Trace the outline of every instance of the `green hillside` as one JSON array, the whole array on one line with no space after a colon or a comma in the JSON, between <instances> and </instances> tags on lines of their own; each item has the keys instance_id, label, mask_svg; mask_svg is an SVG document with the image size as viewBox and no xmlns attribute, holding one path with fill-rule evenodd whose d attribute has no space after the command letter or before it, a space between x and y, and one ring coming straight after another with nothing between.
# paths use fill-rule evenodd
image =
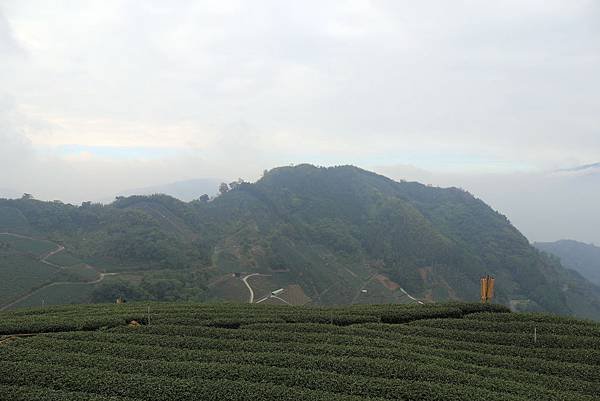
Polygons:
<instances>
[{"instance_id":1,"label":"green hillside","mask_svg":"<svg viewBox=\"0 0 600 401\"><path fill-rule=\"evenodd\" d=\"M0 233L0 306L4 305L16 299L22 295L29 292L33 289L38 288L54 280L58 276L57 269L50 265L42 263L40 259L44 255L52 251L55 247L53 244L46 241L35 240L15 235L9 235L4 233Z\"/></svg>"},{"instance_id":2,"label":"green hillside","mask_svg":"<svg viewBox=\"0 0 600 401\"><path fill-rule=\"evenodd\" d=\"M385 305L320 308L231 304L145 303L139 304L76 306L29 309L0 313L0 400L99 400L141 400L168 401L207 399L224 400L371 400L458 401L487 400L510 401L540 400L555 401L593 401L600 392L600 325L593 322L540 314L507 313L507 308L481 304Z\"/></svg>"},{"instance_id":3,"label":"green hillside","mask_svg":"<svg viewBox=\"0 0 600 401\"><path fill-rule=\"evenodd\" d=\"M564 266L577 272L596 285L600 285L600 248L592 244L587 244L571 240L561 240L554 242L542 242L534 243L534 246L542 251L549 253L559 258Z\"/></svg>"},{"instance_id":4,"label":"green hillside","mask_svg":"<svg viewBox=\"0 0 600 401\"><path fill-rule=\"evenodd\" d=\"M8 233L0 233L0 310L26 306L37 306L48 304L88 303L92 301L92 295L96 285L103 277L92 267L71 255L60 245L47 240L42 240L18 234Z\"/></svg>"},{"instance_id":5,"label":"green hillside","mask_svg":"<svg viewBox=\"0 0 600 401\"><path fill-rule=\"evenodd\" d=\"M430 303L451 300L478 300L480 278L485 273L497 277L496 300L517 310L546 311L600 319L600 289L562 266L560 262L537 251L507 219L467 192L456 188L441 189L408 182L399 182L350 166L327 168L301 165L272 169L255 183L236 183L231 190L208 202L199 200L186 203L164 195L121 197L109 205L85 203L81 206L66 205L59 202L40 202L32 199L0 200L0 227L16 222L15 230L25 227L32 237L49 239L66 247L67 254L100 272L117 274L98 285L89 296L92 302L112 301L119 296L135 299L201 301L223 299L274 304Z\"/></svg>"}]
</instances>

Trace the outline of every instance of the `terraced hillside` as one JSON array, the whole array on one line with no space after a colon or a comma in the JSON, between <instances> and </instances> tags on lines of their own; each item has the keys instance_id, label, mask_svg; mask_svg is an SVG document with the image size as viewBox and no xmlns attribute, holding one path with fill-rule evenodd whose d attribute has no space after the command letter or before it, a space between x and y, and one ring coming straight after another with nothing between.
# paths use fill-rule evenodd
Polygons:
<instances>
[{"instance_id":1,"label":"terraced hillside","mask_svg":"<svg viewBox=\"0 0 600 401\"><path fill-rule=\"evenodd\" d=\"M504 307L474 304L416 305L360 305L339 308L293 307L267 305L143 303L138 304L72 306L17 310L0 314L0 400L282 400L583 400L597 400L600 393L600 323L538 314L509 313Z\"/></svg>"},{"instance_id":2,"label":"terraced hillside","mask_svg":"<svg viewBox=\"0 0 600 401\"><path fill-rule=\"evenodd\" d=\"M47 240L38 239L24 235L4 232L0 232L0 310L29 306L37 306L47 304L86 303L90 302L94 291L99 283L104 282L104 278L114 275L114 273L101 273L96 268L85 263L71 254L60 244Z\"/></svg>"},{"instance_id":3,"label":"terraced hillside","mask_svg":"<svg viewBox=\"0 0 600 401\"><path fill-rule=\"evenodd\" d=\"M96 285L68 284L58 293L56 286L16 307L56 303L113 302L118 296L137 301L182 301L191 302L222 301L320 305L478 301L481 276L488 274L496 277L495 301L519 311L546 312L600 320L600 288L574 272L563 267L559 261L536 250L508 219L472 195L458 188L436 188L409 182L400 182L351 166L324 168L307 165L271 169L255 183L234 182L219 196L209 201L205 198L186 202L163 195L120 197L109 205L84 203L79 206L30 199L0 200L0 231L48 240L65 247L54 263L63 266L75 259L113 277ZM8 259L4 273L21 270L18 263ZM47 279L33 277L29 292Z\"/></svg>"}]
</instances>

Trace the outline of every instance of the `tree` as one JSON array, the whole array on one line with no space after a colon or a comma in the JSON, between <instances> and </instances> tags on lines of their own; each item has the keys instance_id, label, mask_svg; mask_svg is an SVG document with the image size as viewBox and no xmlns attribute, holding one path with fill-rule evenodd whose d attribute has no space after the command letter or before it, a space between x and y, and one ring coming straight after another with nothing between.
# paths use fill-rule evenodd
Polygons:
<instances>
[{"instance_id":1,"label":"tree","mask_svg":"<svg viewBox=\"0 0 600 401\"><path fill-rule=\"evenodd\" d=\"M201 202L206 203L209 201L209 195L205 194L204 194L200 196L199 199Z\"/></svg>"},{"instance_id":2,"label":"tree","mask_svg":"<svg viewBox=\"0 0 600 401\"><path fill-rule=\"evenodd\" d=\"M223 182L223 183L220 184L219 188L219 192L222 194L224 194L229 191L229 187L228 184Z\"/></svg>"},{"instance_id":3,"label":"tree","mask_svg":"<svg viewBox=\"0 0 600 401\"><path fill-rule=\"evenodd\" d=\"M97 286L92 293L92 302L114 302L118 298L126 300L138 300L146 298L145 294L140 288L133 284L122 280L109 283L105 282Z\"/></svg>"},{"instance_id":4,"label":"tree","mask_svg":"<svg viewBox=\"0 0 600 401\"><path fill-rule=\"evenodd\" d=\"M239 188L241 185L246 183L242 178L238 178L238 180L234 181L229 184L230 189L233 190Z\"/></svg>"}]
</instances>

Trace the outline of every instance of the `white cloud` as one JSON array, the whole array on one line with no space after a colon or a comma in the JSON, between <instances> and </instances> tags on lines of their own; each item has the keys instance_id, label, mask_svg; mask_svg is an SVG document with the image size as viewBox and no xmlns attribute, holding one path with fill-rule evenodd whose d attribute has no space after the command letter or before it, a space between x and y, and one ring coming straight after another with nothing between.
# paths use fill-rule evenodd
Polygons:
<instances>
[{"instance_id":1,"label":"white cloud","mask_svg":"<svg viewBox=\"0 0 600 401\"><path fill-rule=\"evenodd\" d=\"M6 0L0 8L0 87L13 106L1 116L4 165L22 164L11 177L0 177L0 188L18 183L48 197L62 197L54 178L66 173L74 177L69 197L80 200L114 187L134 187L203 176L253 178L272 166L302 161L326 164L351 163L366 166L410 164L426 170L481 171L535 171L600 161L600 134L597 122L600 87L600 6L593 0L422 1L362 0L332 2L263 0L259 1L71 1L56 2ZM93 153L94 147L163 148L176 150L159 160L112 159ZM81 146L85 156L67 160L59 151L63 145Z\"/></svg>"}]
</instances>

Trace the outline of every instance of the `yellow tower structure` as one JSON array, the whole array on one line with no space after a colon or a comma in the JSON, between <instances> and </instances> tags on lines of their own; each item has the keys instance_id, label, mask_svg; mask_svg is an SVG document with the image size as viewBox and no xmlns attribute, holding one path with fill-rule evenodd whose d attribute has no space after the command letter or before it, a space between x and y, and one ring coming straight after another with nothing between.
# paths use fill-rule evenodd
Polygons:
<instances>
[{"instance_id":1,"label":"yellow tower structure","mask_svg":"<svg viewBox=\"0 0 600 401\"><path fill-rule=\"evenodd\" d=\"M494 294L494 286L495 278L488 275L481 278L481 302L486 303L491 302Z\"/></svg>"}]
</instances>

